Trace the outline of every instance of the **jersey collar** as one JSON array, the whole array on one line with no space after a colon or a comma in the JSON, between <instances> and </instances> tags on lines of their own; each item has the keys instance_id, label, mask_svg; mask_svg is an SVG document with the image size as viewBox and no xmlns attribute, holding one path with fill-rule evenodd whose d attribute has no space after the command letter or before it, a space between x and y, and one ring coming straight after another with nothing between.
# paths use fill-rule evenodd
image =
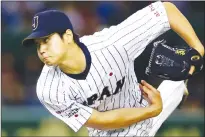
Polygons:
<instances>
[{"instance_id":1,"label":"jersey collar","mask_svg":"<svg viewBox=\"0 0 205 137\"><path fill-rule=\"evenodd\" d=\"M74 79L78 80L82 80L86 79L87 76L89 72L91 64L91 57L90 53L88 49L84 44L84 43L79 42L77 43L78 45L82 50L85 56L86 60L86 66L85 70L81 73L77 74L71 74L65 73L66 75Z\"/></svg>"}]
</instances>

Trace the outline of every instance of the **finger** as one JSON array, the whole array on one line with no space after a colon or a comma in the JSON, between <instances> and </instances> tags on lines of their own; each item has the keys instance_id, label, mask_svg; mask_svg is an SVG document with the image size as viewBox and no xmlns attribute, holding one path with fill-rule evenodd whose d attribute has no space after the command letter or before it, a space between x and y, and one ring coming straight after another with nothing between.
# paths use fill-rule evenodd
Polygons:
<instances>
[{"instance_id":1,"label":"finger","mask_svg":"<svg viewBox=\"0 0 205 137\"><path fill-rule=\"evenodd\" d=\"M146 95L144 93L143 95L142 93L143 98L147 99L146 100L150 98Z\"/></svg>"},{"instance_id":2,"label":"finger","mask_svg":"<svg viewBox=\"0 0 205 137\"><path fill-rule=\"evenodd\" d=\"M145 96L142 97L145 99L150 105L151 103L151 102L149 98Z\"/></svg>"},{"instance_id":3,"label":"finger","mask_svg":"<svg viewBox=\"0 0 205 137\"><path fill-rule=\"evenodd\" d=\"M151 85L144 80L142 80L141 83L148 88L155 91L156 89Z\"/></svg>"},{"instance_id":4,"label":"finger","mask_svg":"<svg viewBox=\"0 0 205 137\"><path fill-rule=\"evenodd\" d=\"M151 104L151 103L150 99L149 99L147 94L143 92L143 94L142 95L145 100L150 104Z\"/></svg>"},{"instance_id":5,"label":"finger","mask_svg":"<svg viewBox=\"0 0 205 137\"><path fill-rule=\"evenodd\" d=\"M148 96L152 91L150 89L145 86L142 86L143 92L145 92Z\"/></svg>"},{"instance_id":6,"label":"finger","mask_svg":"<svg viewBox=\"0 0 205 137\"><path fill-rule=\"evenodd\" d=\"M142 84L139 83L139 87L141 91L143 91L143 87Z\"/></svg>"},{"instance_id":7,"label":"finger","mask_svg":"<svg viewBox=\"0 0 205 137\"><path fill-rule=\"evenodd\" d=\"M147 95L148 97L148 94L147 93L143 91L142 93L143 95Z\"/></svg>"},{"instance_id":8,"label":"finger","mask_svg":"<svg viewBox=\"0 0 205 137\"><path fill-rule=\"evenodd\" d=\"M189 73L190 74L192 75L193 74L195 70L195 66L191 66Z\"/></svg>"}]
</instances>

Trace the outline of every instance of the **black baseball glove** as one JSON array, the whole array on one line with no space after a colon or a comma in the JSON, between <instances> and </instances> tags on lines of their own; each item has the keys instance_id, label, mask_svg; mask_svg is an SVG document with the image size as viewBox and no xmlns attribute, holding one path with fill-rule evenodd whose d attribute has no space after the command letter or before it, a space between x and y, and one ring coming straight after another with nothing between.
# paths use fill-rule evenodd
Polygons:
<instances>
[{"instance_id":1,"label":"black baseball glove","mask_svg":"<svg viewBox=\"0 0 205 137\"><path fill-rule=\"evenodd\" d=\"M156 76L161 78L163 79L176 81L185 80L189 78L202 70L203 66L203 58L198 52L198 51L188 46L186 47L171 47L167 45L165 40L161 40L153 43L153 46L151 54L148 65L146 68L145 73L148 75ZM191 75L189 72L192 65L195 66L195 72Z\"/></svg>"}]
</instances>

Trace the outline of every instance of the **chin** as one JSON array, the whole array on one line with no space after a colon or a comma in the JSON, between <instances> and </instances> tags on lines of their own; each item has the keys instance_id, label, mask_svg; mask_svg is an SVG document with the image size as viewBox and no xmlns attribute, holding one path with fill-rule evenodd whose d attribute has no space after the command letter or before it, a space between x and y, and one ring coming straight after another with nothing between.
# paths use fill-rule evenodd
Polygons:
<instances>
[{"instance_id":1,"label":"chin","mask_svg":"<svg viewBox=\"0 0 205 137\"><path fill-rule=\"evenodd\" d=\"M53 64L45 63L47 66L53 66Z\"/></svg>"},{"instance_id":2,"label":"chin","mask_svg":"<svg viewBox=\"0 0 205 137\"><path fill-rule=\"evenodd\" d=\"M45 64L49 66L52 66L56 64L53 63L48 61L44 61Z\"/></svg>"},{"instance_id":3,"label":"chin","mask_svg":"<svg viewBox=\"0 0 205 137\"><path fill-rule=\"evenodd\" d=\"M45 64L49 66L56 66L58 64L56 62L46 61L44 61Z\"/></svg>"}]
</instances>

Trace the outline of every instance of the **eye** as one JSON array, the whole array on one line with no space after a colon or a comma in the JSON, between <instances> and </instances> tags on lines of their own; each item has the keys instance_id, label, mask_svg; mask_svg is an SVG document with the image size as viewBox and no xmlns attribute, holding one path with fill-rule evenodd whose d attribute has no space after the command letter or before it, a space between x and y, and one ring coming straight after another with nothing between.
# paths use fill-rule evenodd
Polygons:
<instances>
[{"instance_id":1,"label":"eye","mask_svg":"<svg viewBox=\"0 0 205 137\"><path fill-rule=\"evenodd\" d=\"M40 47L40 42L35 41L34 43L36 46L38 50Z\"/></svg>"},{"instance_id":2,"label":"eye","mask_svg":"<svg viewBox=\"0 0 205 137\"><path fill-rule=\"evenodd\" d=\"M49 38L47 38L43 41L46 43L50 42L49 41Z\"/></svg>"}]
</instances>

